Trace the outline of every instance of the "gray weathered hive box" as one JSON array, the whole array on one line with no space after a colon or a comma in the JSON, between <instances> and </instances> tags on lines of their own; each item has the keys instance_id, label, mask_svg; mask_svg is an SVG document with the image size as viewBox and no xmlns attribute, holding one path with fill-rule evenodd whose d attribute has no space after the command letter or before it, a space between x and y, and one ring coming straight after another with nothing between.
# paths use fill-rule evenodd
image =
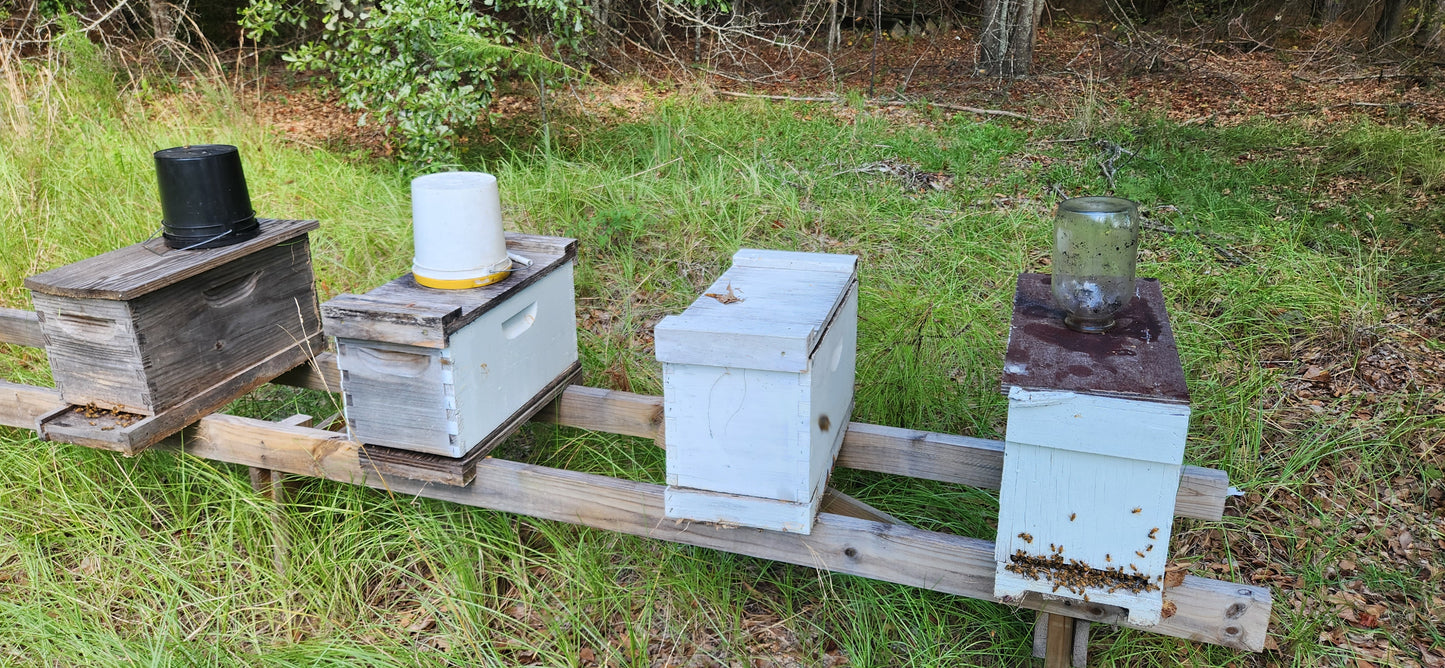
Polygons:
<instances>
[{"instance_id":1,"label":"gray weathered hive box","mask_svg":"<svg viewBox=\"0 0 1445 668\"><path fill-rule=\"evenodd\" d=\"M321 306L325 332L336 339L346 420L352 438L365 444L455 458L493 447L574 375L578 368L573 279L576 240L507 233L508 251L531 260L531 266L515 268L511 276L497 283L473 289L443 290L419 286L409 273L364 295L340 295Z\"/></svg>"},{"instance_id":2,"label":"gray weathered hive box","mask_svg":"<svg viewBox=\"0 0 1445 668\"><path fill-rule=\"evenodd\" d=\"M809 533L852 410L857 329L856 256L743 249L733 255L733 266L682 314L663 319L655 328L656 356L663 364L667 484L664 513L670 518L726 523L805 534Z\"/></svg>"},{"instance_id":3,"label":"gray weathered hive box","mask_svg":"<svg viewBox=\"0 0 1445 668\"><path fill-rule=\"evenodd\" d=\"M42 419L41 434L51 439L112 449L131 454L307 359L322 343L307 232L317 228L317 221L261 219L259 236L238 244L209 250L175 250L158 239L115 250L25 279L45 336L52 372L63 401L92 415L55 414Z\"/></svg>"},{"instance_id":4,"label":"gray weathered hive box","mask_svg":"<svg viewBox=\"0 0 1445 668\"><path fill-rule=\"evenodd\" d=\"M1019 278L1002 381L1009 403L996 552L995 597L1019 597L1028 592L1127 607L1132 624L1157 624L1163 612L1162 588L1190 411L1188 390L1157 279L1137 279L1135 300L1116 316L1117 326L1105 334L1084 334L1068 329L1051 298L1048 274L1023 274Z\"/></svg>"},{"instance_id":5,"label":"gray weathered hive box","mask_svg":"<svg viewBox=\"0 0 1445 668\"><path fill-rule=\"evenodd\" d=\"M25 279L46 338L52 371L64 402L152 415L167 410L218 381L296 345L320 331L307 233L319 225L316 221L261 220L262 233L246 242L212 250L177 250L168 248L159 239L122 248Z\"/></svg>"}]
</instances>

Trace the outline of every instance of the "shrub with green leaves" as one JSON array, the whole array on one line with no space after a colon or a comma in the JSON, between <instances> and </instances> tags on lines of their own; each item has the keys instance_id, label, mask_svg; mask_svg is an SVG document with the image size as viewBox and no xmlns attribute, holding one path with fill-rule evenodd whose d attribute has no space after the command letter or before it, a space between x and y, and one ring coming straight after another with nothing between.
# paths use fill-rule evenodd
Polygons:
<instances>
[{"instance_id":1,"label":"shrub with green leaves","mask_svg":"<svg viewBox=\"0 0 1445 668\"><path fill-rule=\"evenodd\" d=\"M306 31L321 27L316 37L284 55L294 69L327 72L350 108L363 110L362 123L379 123L396 139L400 158L422 169L456 165L454 141L458 132L474 127L490 103L498 76L509 70L544 76L565 69L557 62L517 46L517 32L492 12L521 9L539 25L546 25L561 43L582 33L583 0L485 0L489 13L478 12L468 0L386 0L356 3L340 0L253 0L242 12L241 24L255 40L276 34L281 27L292 26Z\"/></svg>"}]
</instances>

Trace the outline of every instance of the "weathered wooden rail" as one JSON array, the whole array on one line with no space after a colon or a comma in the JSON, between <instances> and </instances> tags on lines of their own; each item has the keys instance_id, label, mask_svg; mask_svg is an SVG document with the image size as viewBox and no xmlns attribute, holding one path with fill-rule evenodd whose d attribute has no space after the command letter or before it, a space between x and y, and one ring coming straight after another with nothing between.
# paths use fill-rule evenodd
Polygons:
<instances>
[{"instance_id":1,"label":"weathered wooden rail","mask_svg":"<svg viewBox=\"0 0 1445 668\"><path fill-rule=\"evenodd\" d=\"M408 494L753 556L992 601L994 561L993 542L916 529L840 494L827 501L811 536L668 520L663 517L663 486L491 458L478 462L475 480L467 487L451 487L380 476L363 468L356 444L337 432L225 415L210 415L153 448L279 472L322 478ZM836 464L845 467L998 489L1003 453L1002 442L855 423L850 425ZM1146 631L1249 651L1263 649L1272 602L1267 588L1188 576L1164 593L1178 611ZM661 398L585 387L571 387L536 419L573 427L658 439L662 428ZM1182 473L1176 515L1215 520L1221 516L1228 482L1224 472L1188 466ZM39 417L61 406L56 390L0 381L0 425L32 429ZM1087 621L1131 627L1122 608L1029 596L1009 604ZM273 382L332 391L340 388L332 358L324 354ZM33 313L0 308L0 342L36 346L44 343Z\"/></svg>"}]
</instances>

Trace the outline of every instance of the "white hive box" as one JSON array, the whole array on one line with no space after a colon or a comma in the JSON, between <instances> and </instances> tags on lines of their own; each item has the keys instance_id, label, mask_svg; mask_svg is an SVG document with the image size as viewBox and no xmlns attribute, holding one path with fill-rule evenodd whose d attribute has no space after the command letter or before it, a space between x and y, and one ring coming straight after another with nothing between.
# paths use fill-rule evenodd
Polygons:
<instances>
[{"instance_id":1,"label":"white hive box","mask_svg":"<svg viewBox=\"0 0 1445 668\"><path fill-rule=\"evenodd\" d=\"M515 268L511 276L493 285L463 290L440 290L419 286L409 273L364 295L341 295L322 305L325 333L335 337L346 419L351 439L370 445L455 458L492 448L575 376L578 366L573 280L576 240L513 234L507 234L508 250L533 261L531 266Z\"/></svg>"},{"instance_id":2,"label":"white hive box","mask_svg":"<svg viewBox=\"0 0 1445 668\"><path fill-rule=\"evenodd\" d=\"M663 364L665 436L668 486L664 494L667 518L726 523L808 535L852 410L857 332L856 256L743 249L733 255L733 266L682 314L663 319L655 328L656 356Z\"/></svg>"},{"instance_id":3,"label":"white hive box","mask_svg":"<svg viewBox=\"0 0 1445 668\"><path fill-rule=\"evenodd\" d=\"M1023 274L1019 278L1003 380L1009 403L996 552L995 597L1016 599L1030 592L1128 608L1130 623L1150 625L1160 621L1163 604L1162 588L1190 411L1188 391L1157 279L1138 279L1135 300L1117 315L1117 327L1102 335L1069 331L1053 303L1047 274Z\"/></svg>"}]
</instances>

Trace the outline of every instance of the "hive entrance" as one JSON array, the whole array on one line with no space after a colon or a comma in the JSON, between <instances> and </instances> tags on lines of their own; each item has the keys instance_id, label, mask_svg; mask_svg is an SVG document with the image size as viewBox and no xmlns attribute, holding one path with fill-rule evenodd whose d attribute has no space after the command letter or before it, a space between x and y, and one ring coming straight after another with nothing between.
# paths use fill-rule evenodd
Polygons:
<instances>
[{"instance_id":1,"label":"hive entrance","mask_svg":"<svg viewBox=\"0 0 1445 668\"><path fill-rule=\"evenodd\" d=\"M1118 591L1137 593L1159 590L1159 586L1155 584L1146 575L1127 572L1123 566L1107 566L1102 569L1096 568L1081 560L1064 558L1058 552L1047 557L1029 555L1021 549L1016 551L1004 569L1008 571L1030 579L1048 581L1054 585L1052 591L1056 592L1061 588L1087 599L1086 590L1090 588L1114 593Z\"/></svg>"}]
</instances>

